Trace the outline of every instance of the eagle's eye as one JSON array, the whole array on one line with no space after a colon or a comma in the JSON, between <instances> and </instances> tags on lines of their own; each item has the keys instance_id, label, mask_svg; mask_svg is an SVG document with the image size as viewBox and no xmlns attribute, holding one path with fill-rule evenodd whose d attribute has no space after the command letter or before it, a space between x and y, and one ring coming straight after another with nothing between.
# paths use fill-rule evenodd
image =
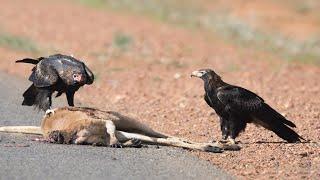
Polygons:
<instances>
[{"instance_id":1,"label":"eagle's eye","mask_svg":"<svg viewBox=\"0 0 320 180\"><path fill-rule=\"evenodd\" d=\"M199 72L201 75L202 76L206 74L208 72L204 70L203 70Z\"/></svg>"}]
</instances>

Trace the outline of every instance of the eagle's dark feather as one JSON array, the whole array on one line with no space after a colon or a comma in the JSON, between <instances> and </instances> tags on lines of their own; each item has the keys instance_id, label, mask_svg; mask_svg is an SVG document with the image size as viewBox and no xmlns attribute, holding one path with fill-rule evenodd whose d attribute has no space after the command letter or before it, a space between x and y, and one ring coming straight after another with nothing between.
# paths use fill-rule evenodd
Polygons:
<instances>
[{"instance_id":1,"label":"eagle's dark feather","mask_svg":"<svg viewBox=\"0 0 320 180\"><path fill-rule=\"evenodd\" d=\"M205 96L204 98L208 105L214 109L220 118L220 123L223 137L225 138L229 136L234 139L238 136L241 131L244 131L247 123L254 123L260 125L273 132L283 139L289 142L296 142L303 138L287 126L296 127L294 123L288 120L283 116L267 104L265 103L263 99L254 93L246 89L228 84L222 81L220 77L213 71L209 69L196 71L204 73L200 78L204 79L205 89Z\"/></svg>"},{"instance_id":2,"label":"eagle's dark feather","mask_svg":"<svg viewBox=\"0 0 320 180\"><path fill-rule=\"evenodd\" d=\"M60 54L56 54L48 57L41 57L37 59L26 58L15 62L20 63L28 63L37 65L33 68L29 79L33 84L25 91L23 95L24 99L22 105L26 105L30 106L34 105L40 109L46 110L52 106L51 98L52 94L56 91L58 92L57 96L59 96L63 93L66 93L69 106L74 106L73 98L74 94L79 88L85 84L92 84L94 80L93 74L86 65L82 62L70 56ZM74 75L79 75L81 80L75 81Z\"/></svg>"},{"instance_id":3,"label":"eagle's dark feather","mask_svg":"<svg viewBox=\"0 0 320 180\"><path fill-rule=\"evenodd\" d=\"M16 63L27 63L34 64L38 64L39 60L38 59L24 58L26 59L18 60L17 59Z\"/></svg>"}]
</instances>

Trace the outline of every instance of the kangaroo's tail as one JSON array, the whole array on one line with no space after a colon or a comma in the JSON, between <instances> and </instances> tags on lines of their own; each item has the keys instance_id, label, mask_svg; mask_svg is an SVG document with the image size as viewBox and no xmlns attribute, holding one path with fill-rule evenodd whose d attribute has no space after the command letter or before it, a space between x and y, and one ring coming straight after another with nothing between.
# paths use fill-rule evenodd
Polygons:
<instances>
[{"instance_id":1,"label":"kangaroo's tail","mask_svg":"<svg viewBox=\"0 0 320 180\"><path fill-rule=\"evenodd\" d=\"M1 127L0 128L0 132L15 133L34 134L37 135L43 135L43 134L40 127L36 126L3 126Z\"/></svg>"}]
</instances>

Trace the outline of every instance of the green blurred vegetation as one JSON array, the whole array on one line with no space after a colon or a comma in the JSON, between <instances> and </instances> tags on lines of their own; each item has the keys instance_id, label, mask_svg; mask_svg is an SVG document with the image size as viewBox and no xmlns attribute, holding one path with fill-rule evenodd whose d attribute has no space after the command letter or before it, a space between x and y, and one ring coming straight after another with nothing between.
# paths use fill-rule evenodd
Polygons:
<instances>
[{"instance_id":1,"label":"green blurred vegetation","mask_svg":"<svg viewBox=\"0 0 320 180\"><path fill-rule=\"evenodd\" d=\"M219 12L215 12L209 11L202 7L194 0L73 0L93 7L100 8L116 11L121 11L121 13L132 13L152 18L164 22L180 26L186 28L199 29L211 32L221 36L227 41L238 45L242 48L251 48L256 50L270 52L280 57L289 61L298 61L306 63L311 63L320 64L320 38L316 37L303 41L294 40L284 36L279 33L266 33L254 28L247 23L229 14L227 10L219 10ZM312 6L306 2L294 1L294 3L286 2L289 4L299 12L306 13L313 10Z\"/></svg>"},{"instance_id":2,"label":"green blurred vegetation","mask_svg":"<svg viewBox=\"0 0 320 180\"><path fill-rule=\"evenodd\" d=\"M133 42L133 38L129 35L121 32L117 32L117 34L116 32L113 38L112 44L114 47L124 51L128 50L129 47L130 49L130 46Z\"/></svg>"},{"instance_id":3,"label":"green blurred vegetation","mask_svg":"<svg viewBox=\"0 0 320 180\"><path fill-rule=\"evenodd\" d=\"M18 36L14 35L8 33L0 32L0 46L1 46L15 50L27 52L35 54L39 53L40 51L36 43L35 43L31 40L25 37Z\"/></svg>"}]
</instances>

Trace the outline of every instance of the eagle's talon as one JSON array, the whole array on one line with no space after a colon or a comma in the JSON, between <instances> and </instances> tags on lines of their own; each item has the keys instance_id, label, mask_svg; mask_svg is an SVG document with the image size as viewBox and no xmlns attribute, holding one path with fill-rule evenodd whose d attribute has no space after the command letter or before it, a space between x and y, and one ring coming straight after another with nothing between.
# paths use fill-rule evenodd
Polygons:
<instances>
[{"instance_id":1,"label":"eagle's talon","mask_svg":"<svg viewBox=\"0 0 320 180\"><path fill-rule=\"evenodd\" d=\"M231 138L229 138L227 144L233 145L237 144L236 143L235 139Z\"/></svg>"},{"instance_id":2,"label":"eagle's talon","mask_svg":"<svg viewBox=\"0 0 320 180\"><path fill-rule=\"evenodd\" d=\"M222 144L225 144L229 142L228 140L221 139L221 140L216 141Z\"/></svg>"}]
</instances>

